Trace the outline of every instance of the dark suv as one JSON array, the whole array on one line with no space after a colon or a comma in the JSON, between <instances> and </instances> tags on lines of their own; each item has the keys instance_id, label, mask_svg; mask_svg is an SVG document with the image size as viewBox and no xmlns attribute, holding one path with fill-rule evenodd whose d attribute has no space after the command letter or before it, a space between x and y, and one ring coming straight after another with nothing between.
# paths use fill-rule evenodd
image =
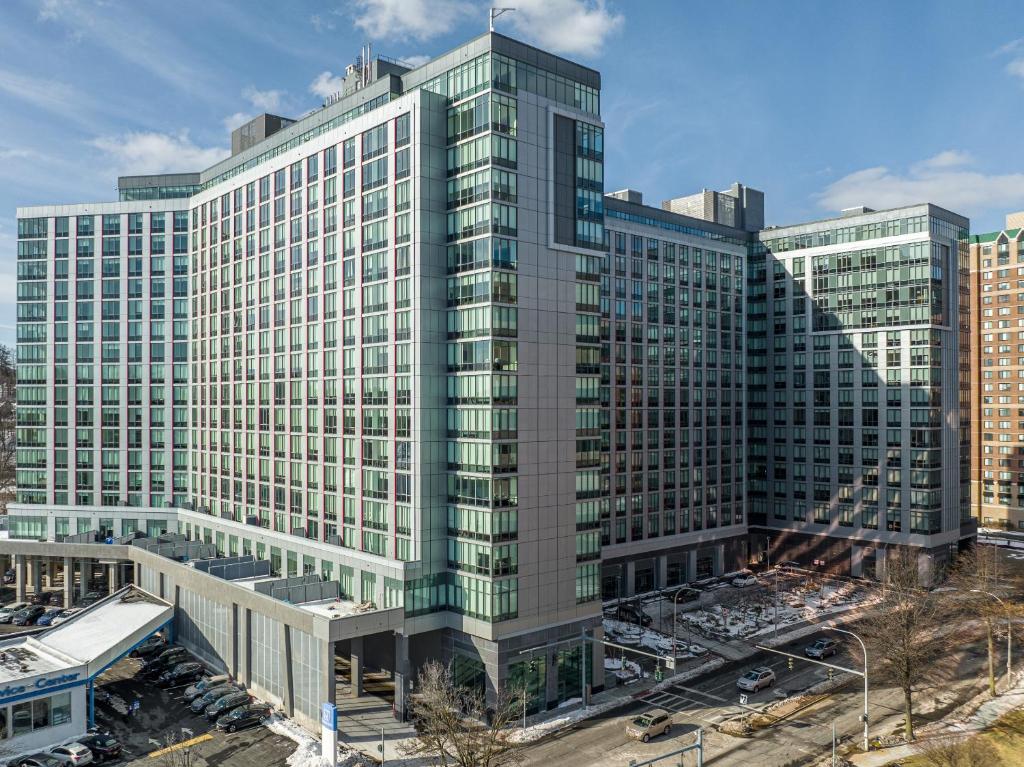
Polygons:
<instances>
[{"instance_id":1,"label":"dark suv","mask_svg":"<svg viewBox=\"0 0 1024 767\"><path fill-rule=\"evenodd\" d=\"M621 604L616 609L615 615L617 620L641 625L645 627L651 625L652 621L651 616L641 610L638 606L631 604Z\"/></svg>"}]
</instances>

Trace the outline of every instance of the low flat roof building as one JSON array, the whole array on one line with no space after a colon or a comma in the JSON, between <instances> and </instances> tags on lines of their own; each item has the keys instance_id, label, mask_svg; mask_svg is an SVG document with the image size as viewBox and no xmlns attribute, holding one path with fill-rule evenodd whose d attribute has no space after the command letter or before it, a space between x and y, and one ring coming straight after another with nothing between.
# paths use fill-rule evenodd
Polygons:
<instances>
[{"instance_id":1,"label":"low flat roof building","mask_svg":"<svg viewBox=\"0 0 1024 767\"><path fill-rule=\"evenodd\" d=\"M169 623L173 616L172 605L135 587L127 587L56 627L33 635L15 636L0 642L0 754L14 756L67 741L84 734L93 719L92 688L95 678L114 663L124 657L140 642Z\"/></svg>"}]
</instances>

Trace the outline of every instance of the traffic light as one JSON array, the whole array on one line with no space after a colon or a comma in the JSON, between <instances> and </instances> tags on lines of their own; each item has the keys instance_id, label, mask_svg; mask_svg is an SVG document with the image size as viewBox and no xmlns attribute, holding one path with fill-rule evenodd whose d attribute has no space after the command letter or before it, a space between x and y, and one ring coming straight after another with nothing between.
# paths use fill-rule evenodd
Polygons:
<instances>
[{"instance_id":1,"label":"traffic light","mask_svg":"<svg viewBox=\"0 0 1024 767\"><path fill-rule=\"evenodd\" d=\"M792 658L788 658L788 663L787 661L788 668L791 672L794 668L794 659Z\"/></svg>"}]
</instances>

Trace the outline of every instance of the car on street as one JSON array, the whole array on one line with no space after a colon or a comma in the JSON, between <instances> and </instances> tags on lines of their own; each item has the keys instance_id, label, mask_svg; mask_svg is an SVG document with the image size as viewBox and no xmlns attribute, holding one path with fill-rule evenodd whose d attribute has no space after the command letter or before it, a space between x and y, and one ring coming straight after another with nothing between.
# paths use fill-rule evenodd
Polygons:
<instances>
[{"instance_id":1,"label":"car on street","mask_svg":"<svg viewBox=\"0 0 1024 767\"><path fill-rule=\"evenodd\" d=\"M0 624L7 624L11 623L13 616L22 610L30 606L27 602L20 601L12 603L0 609Z\"/></svg>"},{"instance_id":2,"label":"car on street","mask_svg":"<svg viewBox=\"0 0 1024 767\"><path fill-rule=\"evenodd\" d=\"M32 605L25 608L14 615L11 620L11 625L24 626L29 626L34 625L37 619L46 612L46 608L41 605Z\"/></svg>"},{"instance_id":3,"label":"car on street","mask_svg":"<svg viewBox=\"0 0 1024 767\"><path fill-rule=\"evenodd\" d=\"M178 664L161 674L157 681L160 686L169 687L189 684L202 677L205 672L205 668L201 663L188 661Z\"/></svg>"},{"instance_id":4,"label":"car on street","mask_svg":"<svg viewBox=\"0 0 1024 767\"><path fill-rule=\"evenodd\" d=\"M755 585L758 583L757 578L752 574L750 575L742 575L732 580L731 585L738 588L743 588Z\"/></svg>"},{"instance_id":5,"label":"car on street","mask_svg":"<svg viewBox=\"0 0 1024 767\"><path fill-rule=\"evenodd\" d=\"M204 711L207 719L213 721L232 710L249 703L251 699L248 693L237 690L236 691L223 696L207 706Z\"/></svg>"},{"instance_id":6,"label":"car on street","mask_svg":"<svg viewBox=\"0 0 1024 767\"><path fill-rule=\"evenodd\" d=\"M645 627L651 625L652 621L652 617L643 611L638 606L631 604L621 604L617 606L615 614L616 619L622 621L630 623L639 624Z\"/></svg>"},{"instance_id":7,"label":"car on street","mask_svg":"<svg viewBox=\"0 0 1024 767\"><path fill-rule=\"evenodd\" d=\"M671 599L675 600L676 604L681 604L697 600L699 599L701 594L700 590L688 587L682 587L672 592Z\"/></svg>"},{"instance_id":8,"label":"car on street","mask_svg":"<svg viewBox=\"0 0 1024 767\"><path fill-rule=\"evenodd\" d=\"M101 762L118 759L122 752L122 744L110 734L91 734L83 737L79 738L77 742L89 749L93 756L95 762Z\"/></svg>"},{"instance_id":9,"label":"car on street","mask_svg":"<svg viewBox=\"0 0 1024 767\"><path fill-rule=\"evenodd\" d=\"M737 687L742 690L756 693L762 689L774 686L776 679L774 671L768 667L758 667L747 672L737 680Z\"/></svg>"},{"instance_id":10,"label":"car on street","mask_svg":"<svg viewBox=\"0 0 1024 767\"><path fill-rule=\"evenodd\" d=\"M130 654L134 657L144 657L162 652L167 646L167 641L161 634L154 634L141 642Z\"/></svg>"},{"instance_id":11,"label":"car on street","mask_svg":"<svg viewBox=\"0 0 1024 767\"><path fill-rule=\"evenodd\" d=\"M258 703L243 705L221 716L216 720L216 727L227 732L232 732L261 724L271 715L272 711L268 705Z\"/></svg>"},{"instance_id":12,"label":"car on street","mask_svg":"<svg viewBox=\"0 0 1024 767\"><path fill-rule=\"evenodd\" d=\"M36 621L36 626L47 626L51 625L53 620L65 611L60 607L47 609Z\"/></svg>"},{"instance_id":13,"label":"car on street","mask_svg":"<svg viewBox=\"0 0 1024 767\"><path fill-rule=\"evenodd\" d=\"M627 724L626 731L628 737L646 743L653 737L660 735L669 735L672 723L669 713L661 709L653 709L634 718Z\"/></svg>"},{"instance_id":14,"label":"car on street","mask_svg":"<svg viewBox=\"0 0 1024 767\"><path fill-rule=\"evenodd\" d=\"M58 615L52 619L50 625L52 626L56 626L70 619L72 616L81 611L81 608L68 608L62 610L59 615Z\"/></svg>"},{"instance_id":15,"label":"car on street","mask_svg":"<svg viewBox=\"0 0 1024 767\"><path fill-rule=\"evenodd\" d=\"M13 763L20 767L63 767L63 763L56 756L42 752L20 757Z\"/></svg>"},{"instance_id":16,"label":"car on street","mask_svg":"<svg viewBox=\"0 0 1024 767\"><path fill-rule=\"evenodd\" d=\"M187 703L191 703L196 698L203 694L212 688L224 684L231 684L231 678L227 675L217 675L203 678L186 688L181 698Z\"/></svg>"},{"instance_id":17,"label":"car on street","mask_svg":"<svg viewBox=\"0 0 1024 767\"><path fill-rule=\"evenodd\" d=\"M85 746L78 742L74 742L51 748L50 753L58 759L65 765L69 765L76 767L93 763L94 759L92 752Z\"/></svg>"},{"instance_id":18,"label":"car on street","mask_svg":"<svg viewBox=\"0 0 1024 767\"><path fill-rule=\"evenodd\" d=\"M238 688L230 684L222 684L210 688L192 700L190 704L190 709L197 714L205 710L205 708L224 696L238 691Z\"/></svg>"},{"instance_id":19,"label":"car on street","mask_svg":"<svg viewBox=\"0 0 1024 767\"><path fill-rule=\"evenodd\" d=\"M804 648L804 652L807 657L820 659L831 656L835 656L839 649L839 645L836 640L828 638L820 638Z\"/></svg>"}]
</instances>

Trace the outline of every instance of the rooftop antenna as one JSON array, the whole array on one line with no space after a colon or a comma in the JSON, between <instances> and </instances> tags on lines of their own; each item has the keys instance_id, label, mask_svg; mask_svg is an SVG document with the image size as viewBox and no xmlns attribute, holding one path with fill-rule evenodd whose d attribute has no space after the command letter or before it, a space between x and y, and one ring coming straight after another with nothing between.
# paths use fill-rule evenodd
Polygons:
<instances>
[{"instance_id":1,"label":"rooftop antenna","mask_svg":"<svg viewBox=\"0 0 1024 767\"><path fill-rule=\"evenodd\" d=\"M515 11L516 9L512 7L491 7L489 11L489 32L495 32L494 25L495 19L507 12Z\"/></svg>"}]
</instances>

